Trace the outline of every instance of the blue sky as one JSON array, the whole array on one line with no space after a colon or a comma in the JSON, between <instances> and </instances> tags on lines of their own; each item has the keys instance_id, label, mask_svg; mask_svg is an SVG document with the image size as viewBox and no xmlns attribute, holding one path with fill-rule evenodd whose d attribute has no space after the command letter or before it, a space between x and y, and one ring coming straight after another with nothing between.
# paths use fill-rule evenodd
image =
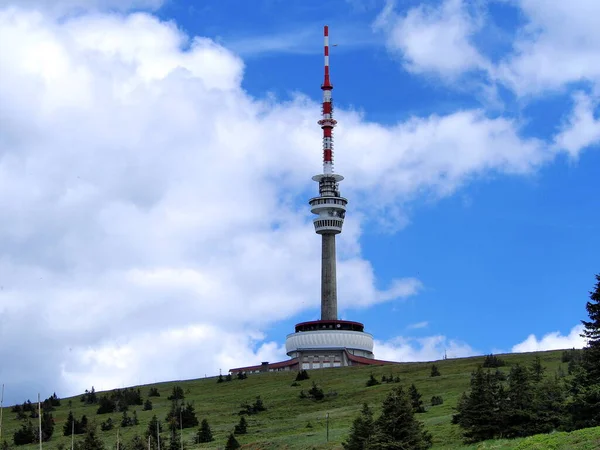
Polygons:
<instances>
[{"instance_id":1,"label":"blue sky","mask_svg":"<svg viewBox=\"0 0 600 450\"><path fill-rule=\"evenodd\" d=\"M424 283L423 292L401 304L380 304L365 310L344 309L345 318L362 320L381 339L393 338L412 324L426 322L429 326L410 331L417 336L435 332L473 343L481 353L501 349L507 351L530 334L541 336L555 330L567 335L584 315L584 304L593 274L598 270L600 208L597 203L599 158L597 143L573 159L562 155L535 171L522 176L486 173L472 180L448 198L438 199L425 194L406 202L410 223L404 229L390 234L370 223L361 238L364 257L373 263L379 286L384 287L399 273L416 277ZM490 80L484 72L467 73L459 82L447 82L434 74L416 75L402 67L403 59L389 54L384 33L373 26L387 3L381 1L286 2L273 0L260 2L210 1L192 7L187 1L171 1L157 12L162 18L174 21L189 34L208 36L239 52L245 63L243 87L256 98L272 93L284 101L299 91L318 102L321 65L321 25L330 24L332 43L338 43L331 56L336 107L360 111L368 121L391 125L413 116L444 115L461 109L482 108L489 117L504 116L518 120L520 136L540 139L549 146L571 108L573 90L591 90L592 83L569 83L558 90L523 98L500 85L497 101L492 101L482 92ZM493 2L472 13L485 15L486 27L473 36L480 51L492 61L500 61L512 52L513 39L525 22L516 2ZM280 341L297 320L314 319L318 312L311 310L272 326L267 336ZM399 16L416 7L439 8L440 1L395 3L394 10ZM344 151L337 147L337 169L343 174ZM315 142L314 161L318 161L319 145Z\"/></svg>"},{"instance_id":2,"label":"blue sky","mask_svg":"<svg viewBox=\"0 0 600 450\"><path fill-rule=\"evenodd\" d=\"M71 395L94 385L97 389L215 374L218 370L285 358L284 341L296 322L319 318L319 237L313 232L307 200L318 191L310 177L321 170L320 110L322 71L322 26L330 25L333 93L336 119L335 170L346 177L340 189L350 202L344 231L338 241L339 307L341 318L363 322L376 339L375 357L406 361L507 351L526 351L583 346L579 326L598 266L600 209L597 202L600 159L600 34L594 21L600 6L595 0L584 0L568 5L537 0L462 1L458 0L405 1L163 0L0 0L0 205L7 216L0 228L0 359L11 363L0 367L0 381L8 385L7 401L20 401L37 393ZM22 329L37 324L24 338Z\"/></svg>"}]
</instances>

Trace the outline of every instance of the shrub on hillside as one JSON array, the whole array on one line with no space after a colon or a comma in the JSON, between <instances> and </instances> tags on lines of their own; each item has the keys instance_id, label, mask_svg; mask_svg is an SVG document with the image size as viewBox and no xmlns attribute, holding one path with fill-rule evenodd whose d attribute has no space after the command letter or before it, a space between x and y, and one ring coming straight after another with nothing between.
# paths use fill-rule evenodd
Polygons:
<instances>
[{"instance_id":1,"label":"shrub on hillside","mask_svg":"<svg viewBox=\"0 0 600 450\"><path fill-rule=\"evenodd\" d=\"M179 386L177 385L173 387L172 394L166 398L169 400L179 400L184 399L184 393L183 389Z\"/></svg>"},{"instance_id":2,"label":"shrub on hillside","mask_svg":"<svg viewBox=\"0 0 600 450\"><path fill-rule=\"evenodd\" d=\"M296 376L295 381L301 381L306 380L310 378L308 372L304 369L303 369L299 371Z\"/></svg>"},{"instance_id":3,"label":"shrub on hillside","mask_svg":"<svg viewBox=\"0 0 600 450\"><path fill-rule=\"evenodd\" d=\"M98 399L97 395L95 391L95 388L92 386L91 390L89 391L86 389L84 394L80 397L81 402L85 403L86 404L93 404L97 403Z\"/></svg>"},{"instance_id":4,"label":"shrub on hillside","mask_svg":"<svg viewBox=\"0 0 600 450\"><path fill-rule=\"evenodd\" d=\"M200 427L196 435L196 439L197 443L206 443L210 442L214 440L211 429L208 423L207 419L203 419L201 423Z\"/></svg>"},{"instance_id":5,"label":"shrub on hillside","mask_svg":"<svg viewBox=\"0 0 600 450\"><path fill-rule=\"evenodd\" d=\"M424 413L425 409L423 405L423 401L421 399L422 396L418 391L415 385L413 384L412 384L409 389L409 394L414 413Z\"/></svg>"},{"instance_id":6,"label":"shrub on hillside","mask_svg":"<svg viewBox=\"0 0 600 450\"><path fill-rule=\"evenodd\" d=\"M247 422L244 416L243 415L240 419L239 423L234 427L234 434L238 435L241 434L246 434L247 432Z\"/></svg>"},{"instance_id":7,"label":"shrub on hillside","mask_svg":"<svg viewBox=\"0 0 600 450\"><path fill-rule=\"evenodd\" d=\"M234 433L230 433L225 448L225 450L236 450L240 448L241 447L239 443L233 434Z\"/></svg>"},{"instance_id":8,"label":"shrub on hillside","mask_svg":"<svg viewBox=\"0 0 600 450\"><path fill-rule=\"evenodd\" d=\"M504 361L496 356L497 355L490 354L486 355L483 363L483 367L486 368L494 368L501 367L506 365Z\"/></svg>"},{"instance_id":9,"label":"shrub on hillside","mask_svg":"<svg viewBox=\"0 0 600 450\"><path fill-rule=\"evenodd\" d=\"M13 440L14 444L18 446L30 444L35 442L36 438L36 431L33 426L32 422L28 420L26 423L21 423L21 428L14 432L13 436Z\"/></svg>"},{"instance_id":10,"label":"shrub on hillside","mask_svg":"<svg viewBox=\"0 0 600 450\"><path fill-rule=\"evenodd\" d=\"M113 429L114 427L114 423L112 419L112 418L109 417L107 420L101 423L100 427L102 431L109 431Z\"/></svg>"},{"instance_id":11,"label":"shrub on hillside","mask_svg":"<svg viewBox=\"0 0 600 450\"><path fill-rule=\"evenodd\" d=\"M435 406L443 404L443 398L440 396L432 396L431 401L431 406Z\"/></svg>"},{"instance_id":12,"label":"shrub on hillside","mask_svg":"<svg viewBox=\"0 0 600 450\"><path fill-rule=\"evenodd\" d=\"M144 404L143 407L143 411L153 410L153 405L149 398L147 399Z\"/></svg>"},{"instance_id":13,"label":"shrub on hillside","mask_svg":"<svg viewBox=\"0 0 600 450\"><path fill-rule=\"evenodd\" d=\"M154 387L149 389L148 397L159 397L160 395L160 394L157 388Z\"/></svg>"},{"instance_id":14,"label":"shrub on hillside","mask_svg":"<svg viewBox=\"0 0 600 450\"><path fill-rule=\"evenodd\" d=\"M430 376L433 377L441 376L441 374L439 371L439 370L436 365L432 365L431 370Z\"/></svg>"},{"instance_id":15,"label":"shrub on hillside","mask_svg":"<svg viewBox=\"0 0 600 450\"><path fill-rule=\"evenodd\" d=\"M370 376L367 382L366 381L366 386L369 387L377 385L381 384L380 383L374 376L373 374L370 374Z\"/></svg>"},{"instance_id":16,"label":"shrub on hillside","mask_svg":"<svg viewBox=\"0 0 600 450\"><path fill-rule=\"evenodd\" d=\"M260 396L257 396L253 404L243 403L239 406L243 409L241 409L238 414L241 415L247 414L248 415L253 415L266 410L266 408Z\"/></svg>"}]
</instances>

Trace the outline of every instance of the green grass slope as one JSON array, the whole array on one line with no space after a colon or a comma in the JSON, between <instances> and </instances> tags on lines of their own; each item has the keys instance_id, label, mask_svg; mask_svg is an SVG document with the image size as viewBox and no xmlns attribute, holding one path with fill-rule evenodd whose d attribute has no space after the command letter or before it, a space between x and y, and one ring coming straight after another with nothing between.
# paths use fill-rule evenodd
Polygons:
<instances>
[{"instance_id":1,"label":"green grass slope","mask_svg":"<svg viewBox=\"0 0 600 450\"><path fill-rule=\"evenodd\" d=\"M295 373L286 372L249 375L247 379L216 384L216 377L141 386L142 396L146 398L150 387L157 387L161 397L152 397L153 411L142 411L142 407L130 407L129 416L135 408L141 425L121 429L120 436L127 442L135 433L143 435L153 414L163 422L171 404L167 397L175 385L180 385L185 391L185 400L193 403L199 420L208 419L215 438L214 443L198 445L192 442L197 428L183 430L186 449L223 449L227 437L239 419L240 403L251 402L260 396L268 410L248 418L248 434L239 436L238 440L245 449L339 449L364 401L373 407L377 416L382 401L396 383L366 387L365 384L371 373L379 380L382 375L399 376L404 387L414 383L422 394L428 411L418 416L433 435L434 449L566 449L585 450L600 449L600 427L573 433L557 433L510 441L493 441L467 446L462 443L460 429L450 421L459 397L469 386L471 372L483 361L483 356L434 362L442 374L438 377L430 377L431 363L411 363L374 367L359 367L326 369L309 372L311 378L293 388ZM121 413L96 415L97 405L86 406L76 397L62 400L61 405L53 414L56 424L54 435L44 448L56 448L61 442L70 449L70 437L63 436L62 429L71 408L77 420L84 414L98 425L110 416L116 424L120 423ZM314 381L327 393L336 393L319 402L299 398L300 390L308 390ZM3 437L12 442L12 434L20 425L15 414L5 407L4 414ZM538 352L551 377L560 364L561 351ZM535 353L500 355L510 365L517 363L528 364L533 360ZM110 450L115 444L117 430L99 432ZM442 396L444 404L432 407L428 405L432 395ZM329 442L326 441L326 417L329 413ZM18 447L24 450L32 450L34 445Z\"/></svg>"}]
</instances>

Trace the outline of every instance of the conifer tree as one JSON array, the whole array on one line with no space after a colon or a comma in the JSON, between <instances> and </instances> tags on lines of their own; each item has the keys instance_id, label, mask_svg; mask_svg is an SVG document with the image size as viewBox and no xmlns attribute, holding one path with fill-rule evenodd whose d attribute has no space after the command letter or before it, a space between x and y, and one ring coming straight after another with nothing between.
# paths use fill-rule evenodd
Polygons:
<instances>
[{"instance_id":1,"label":"conifer tree","mask_svg":"<svg viewBox=\"0 0 600 450\"><path fill-rule=\"evenodd\" d=\"M157 440L157 429L159 434L162 432L162 425L155 414L153 416L148 424L145 434L146 439L150 438L154 446L156 446Z\"/></svg>"},{"instance_id":2,"label":"conifer tree","mask_svg":"<svg viewBox=\"0 0 600 450\"><path fill-rule=\"evenodd\" d=\"M457 405L457 412L452 419L452 423L457 424L462 428L466 442L478 442L483 440L492 439L501 435L504 424L506 393L497 376L489 371L485 372L480 365L476 371L471 374L470 393L463 393Z\"/></svg>"},{"instance_id":3,"label":"conifer tree","mask_svg":"<svg viewBox=\"0 0 600 450\"><path fill-rule=\"evenodd\" d=\"M541 363L541 359L539 355L536 355L533 362L531 364L530 369L529 367L532 382L537 383L541 382L544 375L546 369Z\"/></svg>"},{"instance_id":4,"label":"conifer tree","mask_svg":"<svg viewBox=\"0 0 600 450\"><path fill-rule=\"evenodd\" d=\"M247 432L247 422L244 416L241 416L240 419L239 423L235 426L234 430L234 434L238 435L241 434L246 434Z\"/></svg>"},{"instance_id":5,"label":"conifer tree","mask_svg":"<svg viewBox=\"0 0 600 450\"><path fill-rule=\"evenodd\" d=\"M412 384L409 389L409 393L411 401L412 406L415 413L424 413L425 409L423 405L423 401L421 399L422 396L418 391L415 385L413 384Z\"/></svg>"},{"instance_id":6,"label":"conifer tree","mask_svg":"<svg viewBox=\"0 0 600 450\"><path fill-rule=\"evenodd\" d=\"M587 345L583 353L583 359L584 367L588 374L590 383L600 384L600 273L596 275L597 282L594 291L590 292L590 300L586 304L586 308L590 321L583 320L581 321L584 326L584 330L582 335L587 341Z\"/></svg>"},{"instance_id":7,"label":"conifer tree","mask_svg":"<svg viewBox=\"0 0 600 450\"><path fill-rule=\"evenodd\" d=\"M208 423L207 419L203 419L201 423L200 427L196 435L198 444L199 443L205 443L213 441L213 437L211 429Z\"/></svg>"},{"instance_id":8,"label":"conifer tree","mask_svg":"<svg viewBox=\"0 0 600 450\"><path fill-rule=\"evenodd\" d=\"M504 430L503 435L508 438L521 437L526 436L530 434L529 430L536 419L534 410L533 409L534 391L530 377L530 372L524 367L519 364L517 364L511 368L508 379L509 383L507 393L509 400L506 405Z\"/></svg>"},{"instance_id":9,"label":"conifer tree","mask_svg":"<svg viewBox=\"0 0 600 450\"><path fill-rule=\"evenodd\" d=\"M14 432L13 437L13 441L15 445L24 445L29 444L35 442L36 438L36 432L31 421L29 420L26 422L21 424L21 428Z\"/></svg>"},{"instance_id":10,"label":"conifer tree","mask_svg":"<svg viewBox=\"0 0 600 450\"><path fill-rule=\"evenodd\" d=\"M600 274L597 274L594 291L590 292L590 300L586 304L586 308L590 321L582 320L584 330L581 336L587 340L587 344L582 353L580 364L572 364L573 360L569 362L569 374L573 374L570 389L572 396L572 400L569 406L571 413L571 424L569 428L573 429L600 426Z\"/></svg>"},{"instance_id":11,"label":"conifer tree","mask_svg":"<svg viewBox=\"0 0 600 450\"><path fill-rule=\"evenodd\" d=\"M430 376L433 377L441 376L441 374L437 366L434 363L431 368L431 372Z\"/></svg>"},{"instance_id":12,"label":"conifer tree","mask_svg":"<svg viewBox=\"0 0 600 450\"><path fill-rule=\"evenodd\" d=\"M143 408L143 412L144 411L152 410L153 409L153 405L150 399L147 399L144 404Z\"/></svg>"},{"instance_id":13,"label":"conifer tree","mask_svg":"<svg viewBox=\"0 0 600 450\"><path fill-rule=\"evenodd\" d=\"M374 423L373 414L367 403L364 403L360 414L353 422L347 441L342 443L344 450L365 450L368 443L373 432L373 425Z\"/></svg>"},{"instance_id":14,"label":"conifer tree","mask_svg":"<svg viewBox=\"0 0 600 450\"><path fill-rule=\"evenodd\" d=\"M380 417L374 422L374 432L366 446L365 449L370 450L389 450L400 449L423 450L430 448L432 444L432 439L430 434L424 430L424 424L415 418L410 398L402 388L403 387L399 386L392 390L382 404L382 411Z\"/></svg>"},{"instance_id":15,"label":"conifer tree","mask_svg":"<svg viewBox=\"0 0 600 450\"><path fill-rule=\"evenodd\" d=\"M104 444L102 439L98 436L97 432L96 427L93 422L88 425L86 423L86 430L84 439L75 445L76 450L104 450Z\"/></svg>"},{"instance_id":16,"label":"conifer tree","mask_svg":"<svg viewBox=\"0 0 600 450\"><path fill-rule=\"evenodd\" d=\"M70 411L66 421L63 427L63 435L66 436L70 436L74 430L74 424L75 420L72 411Z\"/></svg>"},{"instance_id":17,"label":"conifer tree","mask_svg":"<svg viewBox=\"0 0 600 450\"><path fill-rule=\"evenodd\" d=\"M236 439L232 432L231 434L230 432L225 448L225 450L235 450L240 448L241 447L239 443Z\"/></svg>"},{"instance_id":18,"label":"conifer tree","mask_svg":"<svg viewBox=\"0 0 600 450\"><path fill-rule=\"evenodd\" d=\"M139 435L137 434L133 436L133 437L127 446L127 450L147 450L147 443L143 441L145 440Z\"/></svg>"}]
</instances>

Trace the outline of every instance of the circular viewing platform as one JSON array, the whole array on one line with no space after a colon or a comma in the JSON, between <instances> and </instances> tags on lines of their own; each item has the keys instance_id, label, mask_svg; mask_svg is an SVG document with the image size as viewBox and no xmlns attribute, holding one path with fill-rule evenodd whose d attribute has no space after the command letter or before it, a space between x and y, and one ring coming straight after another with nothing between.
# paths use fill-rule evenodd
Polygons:
<instances>
[{"instance_id":1,"label":"circular viewing platform","mask_svg":"<svg viewBox=\"0 0 600 450\"><path fill-rule=\"evenodd\" d=\"M353 331L364 332L364 325L361 323L352 321L336 320L319 320L315 321L304 322L296 324L295 328L295 332L317 331L322 330L338 330Z\"/></svg>"}]
</instances>

